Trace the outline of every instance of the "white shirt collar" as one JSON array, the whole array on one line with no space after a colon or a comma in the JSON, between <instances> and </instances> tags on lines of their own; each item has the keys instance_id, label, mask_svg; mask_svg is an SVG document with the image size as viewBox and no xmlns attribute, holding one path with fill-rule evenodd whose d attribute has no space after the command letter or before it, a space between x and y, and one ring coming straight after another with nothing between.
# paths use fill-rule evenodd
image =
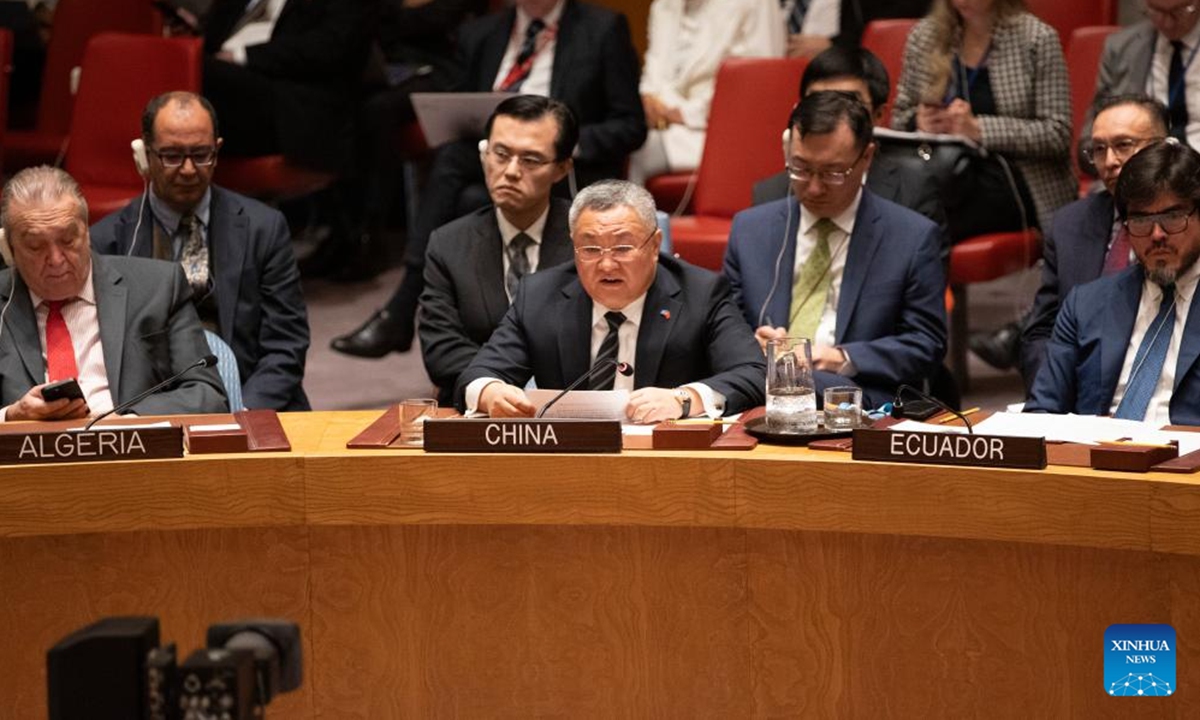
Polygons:
<instances>
[{"instance_id":1,"label":"white shirt collar","mask_svg":"<svg viewBox=\"0 0 1200 720\"><path fill-rule=\"evenodd\" d=\"M617 310L626 316L626 323L631 323L636 327L640 325L642 315L647 294L643 294L631 302L623 308L608 308L597 302L593 301L593 327L600 325L606 326L608 321L604 318L606 313L613 310Z\"/></svg>"},{"instance_id":2,"label":"white shirt collar","mask_svg":"<svg viewBox=\"0 0 1200 720\"><path fill-rule=\"evenodd\" d=\"M516 13L516 21L514 29L514 36L518 38L518 42L523 42L526 30L528 26L532 21L533 17L526 13L523 8L517 6ZM559 0L554 7L543 16L541 18L547 27L556 27L563 12L565 0Z\"/></svg>"},{"instance_id":3,"label":"white shirt collar","mask_svg":"<svg viewBox=\"0 0 1200 720\"><path fill-rule=\"evenodd\" d=\"M837 228L848 236L852 235L858 210L862 197L862 187L845 210L838 215L829 218ZM810 211L800 201L800 222L799 229L802 234L807 232L822 218Z\"/></svg>"},{"instance_id":4,"label":"white shirt collar","mask_svg":"<svg viewBox=\"0 0 1200 720\"><path fill-rule=\"evenodd\" d=\"M149 201L153 214L163 228L172 236L177 232L182 215L174 210L157 196L152 187L149 194ZM212 191L210 186L192 211L205 230L209 227Z\"/></svg>"},{"instance_id":5,"label":"white shirt collar","mask_svg":"<svg viewBox=\"0 0 1200 720\"><path fill-rule=\"evenodd\" d=\"M545 225L548 217L549 203L546 208L530 226L523 230L516 226L507 219L499 208L495 209L498 225L504 246L506 249L516 235L523 232L531 238L535 244L540 244L543 238Z\"/></svg>"}]
</instances>

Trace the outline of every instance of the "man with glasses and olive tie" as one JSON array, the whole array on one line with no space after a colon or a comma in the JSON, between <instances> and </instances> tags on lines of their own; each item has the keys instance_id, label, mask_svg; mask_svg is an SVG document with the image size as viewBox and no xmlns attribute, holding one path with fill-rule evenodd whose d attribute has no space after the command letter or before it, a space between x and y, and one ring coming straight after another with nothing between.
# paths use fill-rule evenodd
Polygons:
<instances>
[{"instance_id":1,"label":"man with glasses and olive tie","mask_svg":"<svg viewBox=\"0 0 1200 720\"><path fill-rule=\"evenodd\" d=\"M306 311L287 223L280 212L252 199L211 184L222 142L214 109L203 97L187 92L171 92L150 100L142 116L142 155L134 158L149 183L145 194L91 228L92 248L101 254L149 257L181 263L192 289L192 300L205 327L220 336L232 349L237 361L246 408L295 411L311 409L302 384L310 337Z\"/></svg>"},{"instance_id":2,"label":"man with glasses and olive tie","mask_svg":"<svg viewBox=\"0 0 1200 720\"><path fill-rule=\"evenodd\" d=\"M1200 425L1200 380L1195 363L1200 354L1200 317L1189 314L1200 273L1200 221L1195 217L1200 203L1200 154L1170 137L1146 146L1125 163L1115 189L1116 208L1138 262L1118 273L1075 288L1064 300L1025 411L1105 415L1160 424Z\"/></svg>"},{"instance_id":3,"label":"man with glasses and olive tie","mask_svg":"<svg viewBox=\"0 0 1200 720\"><path fill-rule=\"evenodd\" d=\"M938 226L923 216L879 197L862 186L874 153L872 116L856 94L825 90L806 95L790 116L787 165L793 196L747 209L734 217L722 271L729 278L745 319L754 327L760 344L779 337L811 338L817 397L828 387L854 384L862 387L866 404L876 407L892 399L899 384L919 386L941 366L946 344L944 297L945 286Z\"/></svg>"},{"instance_id":4,"label":"man with glasses and olive tie","mask_svg":"<svg viewBox=\"0 0 1200 720\"><path fill-rule=\"evenodd\" d=\"M1042 281L1030 313L1022 323L1020 342L1020 366L1027 390L1031 388L1041 364L1062 300L1074 287L1123 270L1132 261L1130 241L1116 215L1113 196L1122 167L1136 152L1149 143L1166 136L1169 123L1165 106L1141 94L1109 97L1097 104L1086 154L1103 183L1104 189L1056 210L1045 238Z\"/></svg>"},{"instance_id":5,"label":"man with glasses and olive tie","mask_svg":"<svg viewBox=\"0 0 1200 720\"><path fill-rule=\"evenodd\" d=\"M643 188L625 181L602 181L581 191L572 203L569 219L576 262L537 272L522 281L506 317L460 377L456 397L459 409L483 411L494 417L529 417L536 411L522 388L532 376L541 388L563 388L591 371L588 390L631 390L625 414L630 422L651 423L690 416L736 413L763 404L765 388L765 362L748 325L740 317L726 280L715 274L658 253L663 235L657 228L653 198ZM617 372L618 363L631 369L630 373Z\"/></svg>"}]
</instances>

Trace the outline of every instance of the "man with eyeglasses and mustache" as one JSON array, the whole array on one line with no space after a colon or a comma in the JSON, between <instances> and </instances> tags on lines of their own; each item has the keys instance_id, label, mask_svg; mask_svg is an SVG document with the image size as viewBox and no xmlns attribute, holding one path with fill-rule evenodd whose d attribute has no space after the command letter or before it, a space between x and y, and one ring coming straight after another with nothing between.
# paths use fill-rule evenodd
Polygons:
<instances>
[{"instance_id":1,"label":"man with eyeglasses and mustache","mask_svg":"<svg viewBox=\"0 0 1200 720\"><path fill-rule=\"evenodd\" d=\"M1173 138L1148 145L1125 163L1116 186L1115 203L1138 261L1121 272L1075 288L1064 300L1025 411L1105 415L1154 423L1200 425L1200 378L1195 363L1200 354L1200 315L1189 314L1200 273L1200 219L1196 218L1200 194L1200 154Z\"/></svg>"},{"instance_id":2,"label":"man with eyeglasses and mustache","mask_svg":"<svg viewBox=\"0 0 1200 720\"><path fill-rule=\"evenodd\" d=\"M192 288L192 300L206 329L218 334L232 349L237 360L244 406L251 409L310 410L302 382L310 337L305 305L287 223L280 211L211 183L222 141L217 130L216 113L204 97L186 92L170 92L150 100L141 118L147 192L117 213L109 215L91 228L92 248L101 254L138 256L180 262Z\"/></svg>"},{"instance_id":3,"label":"man with eyeglasses and mustache","mask_svg":"<svg viewBox=\"0 0 1200 720\"><path fill-rule=\"evenodd\" d=\"M1020 329L1008 332L1019 332L1021 372L1028 391L1037 374L1063 298L1076 286L1121 271L1130 264L1132 257L1130 241L1116 214L1113 196L1122 167L1142 147L1166 136L1168 121L1165 106L1143 95L1126 95L1105 99L1097 105L1087 156L1103 183L1104 189L1056 210L1045 242L1042 281L1031 310Z\"/></svg>"},{"instance_id":4,"label":"man with eyeglasses and mustache","mask_svg":"<svg viewBox=\"0 0 1200 720\"><path fill-rule=\"evenodd\" d=\"M603 181L580 191L572 204L569 219L576 262L537 272L523 280L503 321L459 379L456 397L459 409L483 411L493 417L529 417L537 410L521 388L534 376L540 388L563 388L592 370L587 390L630 390L625 413L628 422L651 423L697 415L717 417L763 404L766 364L748 325L740 317L726 281L720 276L658 253L663 236L657 227L653 199L645 189L625 181ZM618 363L632 366L629 374L618 372Z\"/></svg>"},{"instance_id":5,"label":"man with eyeglasses and mustache","mask_svg":"<svg viewBox=\"0 0 1200 720\"><path fill-rule=\"evenodd\" d=\"M806 95L791 115L788 162L794 196L747 209L734 217L722 271L730 281L746 320L754 327L760 344L782 336L811 338L818 400L827 386L860 385L866 404L875 407L892 400L899 384L919 386L938 371L946 349L943 266L940 257L940 229L924 216L879 197L862 186L874 153L872 115L855 94L823 90Z\"/></svg>"},{"instance_id":6,"label":"man with eyeglasses and mustache","mask_svg":"<svg viewBox=\"0 0 1200 720\"><path fill-rule=\"evenodd\" d=\"M1100 64L1094 97L1098 100L1113 95L1144 93L1168 107L1171 136L1197 147L1200 142L1200 63L1195 62L1200 43L1200 5L1197 0L1144 0L1147 20L1117 32L1106 40Z\"/></svg>"}]
</instances>

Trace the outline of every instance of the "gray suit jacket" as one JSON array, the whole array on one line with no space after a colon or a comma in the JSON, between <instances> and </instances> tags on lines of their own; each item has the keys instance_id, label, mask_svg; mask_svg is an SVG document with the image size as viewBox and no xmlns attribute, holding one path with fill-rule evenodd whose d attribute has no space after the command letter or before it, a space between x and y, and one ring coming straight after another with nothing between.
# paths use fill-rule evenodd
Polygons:
<instances>
[{"instance_id":1,"label":"gray suit jacket","mask_svg":"<svg viewBox=\"0 0 1200 720\"><path fill-rule=\"evenodd\" d=\"M1095 98L1113 95L1145 92L1147 78L1150 74L1157 32L1149 21L1144 21L1116 32L1107 38L1098 71ZM1089 131L1082 136L1090 136L1090 125L1091 115L1089 111L1088 120Z\"/></svg>"},{"instance_id":2,"label":"gray suit jacket","mask_svg":"<svg viewBox=\"0 0 1200 720\"><path fill-rule=\"evenodd\" d=\"M437 229L431 236L424 273L425 288L420 300L419 327L422 355L427 372L439 389L439 402L447 406L453 404L453 392L459 375L471 362L503 318L509 307L503 268L503 244L493 205L488 206ZM548 214L539 251L538 271L572 260L573 252L568 227L569 201L553 198Z\"/></svg>"},{"instance_id":3,"label":"gray suit jacket","mask_svg":"<svg viewBox=\"0 0 1200 720\"><path fill-rule=\"evenodd\" d=\"M137 258L112 258L92 255L94 287L104 361L114 405L125 402L209 354L209 348L190 298L190 290L180 265ZM0 404L7 406L17 401L34 386L45 382L45 364L34 310L26 285L9 270L0 271L0 304L11 302L3 319L3 333L0 337ZM215 368L194 368L173 386L136 403L129 411L141 415L228 412L222 383Z\"/></svg>"},{"instance_id":4,"label":"gray suit jacket","mask_svg":"<svg viewBox=\"0 0 1200 720\"><path fill-rule=\"evenodd\" d=\"M218 310L218 333L234 351L241 380L245 406L290 411L310 410L310 404L302 386L310 334L298 270L286 221L281 212L249 198L213 185L210 212L209 244L212 250L215 273L213 290ZM110 214L91 228L93 251L107 255L128 255L141 204L137 199L117 213ZM153 254L153 221L148 207L144 212L133 254L148 258Z\"/></svg>"}]
</instances>

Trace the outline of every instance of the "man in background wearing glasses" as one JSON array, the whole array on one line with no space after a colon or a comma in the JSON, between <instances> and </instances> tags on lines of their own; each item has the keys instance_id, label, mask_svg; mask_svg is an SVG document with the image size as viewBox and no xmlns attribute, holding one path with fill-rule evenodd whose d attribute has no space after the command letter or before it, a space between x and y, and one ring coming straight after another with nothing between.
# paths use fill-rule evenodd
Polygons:
<instances>
[{"instance_id":1,"label":"man in background wearing glasses","mask_svg":"<svg viewBox=\"0 0 1200 720\"><path fill-rule=\"evenodd\" d=\"M1094 97L1098 100L1112 95L1143 93L1168 107L1170 135L1195 147L1200 146L1200 63L1194 62L1200 46L1200 4L1195 0L1144 0L1146 20L1115 33L1106 40L1101 60Z\"/></svg>"},{"instance_id":2,"label":"man in background wearing glasses","mask_svg":"<svg viewBox=\"0 0 1200 720\"><path fill-rule=\"evenodd\" d=\"M1200 377L1195 370L1200 351L1200 317L1189 315L1200 272L1195 262L1200 255L1200 221L1196 217L1200 196L1200 154L1172 137L1146 146L1125 163L1116 185L1115 203L1138 262L1118 273L1075 288L1064 300L1025 411L1106 415L1152 423L1200 425Z\"/></svg>"},{"instance_id":3,"label":"man in background wearing glasses","mask_svg":"<svg viewBox=\"0 0 1200 720\"><path fill-rule=\"evenodd\" d=\"M940 228L923 216L879 197L862 186L874 153L872 115L856 95L825 90L806 95L791 115L787 164L794 196L754 207L735 215L722 270L731 282L745 319L754 327L760 344L781 336L811 338L818 399L826 387L853 384L863 387L865 402L876 407L892 399L899 384L919 386L937 371L945 354L946 334L944 302L945 280L940 256Z\"/></svg>"},{"instance_id":4,"label":"man in background wearing glasses","mask_svg":"<svg viewBox=\"0 0 1200 720\"><path fill-rule=\"evenodd\" d=\"M1021 373L1029 390L1037 374L1063 298L1076 286L1119 272L1132 262L1131 240L1116 216L1113 196L1122 167L1141 147L1166 136L1168 123L1166 108L1156 101L1140 94L1113 97L1098 103L1087 154L1105 189L1056 210L1045 240L1042 282L1029 315L1024 321L1020 337Z\"/></svg>"},{"instance_id":5,"label":"man in background wearing glasses","mask_svg":"<svg viewBox=\"0 0 1200 720\"><path fill-rule=\"evenodd\" d=\"M237 359L244 405L250 409L310 410L302 385L310 333L287 222L280 212L251 199L211 184L221 144L214 108L202 97L188 92L171 92L151 99L142 116L143 156L134 158L147 180L147 192L121 210L102 219L91 229L92 245L96 253L147 257L180 262L192 288L192 300L205 327L229 343Z\"/></svg>"},{"instance_id":6,"label":"man in background wearing glasses","mask_svg":"<svg viewBox=\"0 0 1200 720\"><path fill-rule=\"evenodd\" d=\"M456 398L460 409L483 411L494 417L531 417L536 409L521 388L534 376L540 388L560 389L591 372L585 390L631 390L625 413L628 422L651 423L697 415L715 417L752 408L764 402L765 362L750 329L739 315L727 282L720 276L658 253L663 234L657 228L653 198L643 188L625 181L602 181L581 191L572 203L569 219L576 262L536 273L523 280L505 318L460 378Z\"/></svg>"}]
</instances>

